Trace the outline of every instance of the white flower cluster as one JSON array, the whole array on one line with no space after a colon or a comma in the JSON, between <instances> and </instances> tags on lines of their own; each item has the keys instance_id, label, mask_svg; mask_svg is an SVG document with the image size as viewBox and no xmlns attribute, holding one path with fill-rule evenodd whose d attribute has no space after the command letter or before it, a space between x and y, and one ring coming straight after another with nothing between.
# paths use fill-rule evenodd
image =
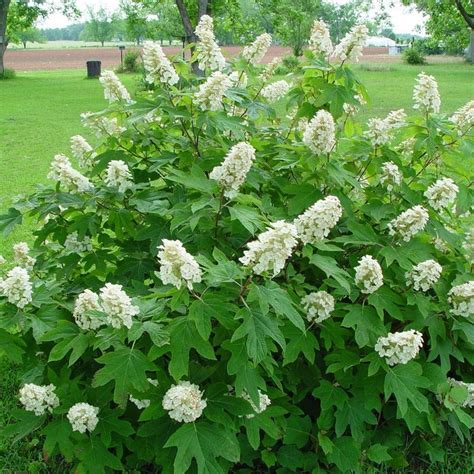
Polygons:
<instances>
[{"instance_id":1,"label":"white flower cluster","mask_svg":"<svg viewBox=\"0 0 474 474\"><path fill-rule=\"evenodd\" d=\"M462 404L462 407L467 408L474 408L474 383L467 383L453 379L454 378L447 378L448 382L451 386L452 387L462 387L466 389L468 393L467 392L467 397Z\"/></svg>"},{"instance_id":2,"label":"white flower cluster","mask_svg":"<svg viewBox=\"0 0 474 474\"><path fill-rule=\"evenodd\" d=\"M360 288L362 293L369 294L373 293L383 285L383 275L381 267L377 260L375 260L371 255L364 255L358 262L358 264L355 268L355 283Z\"/></svg>"},{"instance_id":3,"label":"white flower cluster","mask_svg":"<svg viewBox=\"0 0 474 474\"><path fill-rule=\"evenodd\" d=\"M247 60L250 64L257 65L264 57L272 43L272 38L270 34L265 33L258 36L251 45L245 46L242 53L243 58Z\"/></svg>"},{"instance_id":4,"label":"white flower cluster","mask_svg":"<svg viewBox=\"0 0 474 474\"><path fill-rule=\"evenodd\" d=\"M331 114L324 109L318 111L315 115L309 122L305 128L303 135L303 143L309 147L312 151L318 155L331 152L334 147L336 142L335 133L335 125L334 120Z\"/></svg>"},{"instance_id":5,"label":"white flower cluster","mask_svg":"<svg viewBox=\"0 0 474 474\"><path fill-rule=\"evenodd\" d=\"M12 304L21 309L23 308L32 301L32 285L27 270L20 267L15 267L7 272L6 278L0 278L0 291L8 300Z\"/></svg>"},{"instance_id":6,"label":"white flower cluster","mask_svg":"<svg viewBox=\"0 0 474 474\"><path fill-rule=\"evenodd\" d=\"M408 285L412 285L416 291L428 291L439 279L441 275L442 269L441 265L434 260L429 259L413 266L412 270L406 273L405 276Z\"/></svg>"},{"instance_id":7,"label":"white flower cluster","mask_svg":"<svg viewBox=\"0 0 474 474\"><path fill-rule=\"evenodd\" d=\"M294 224L297 230L298 237L304 244L311 243L315 243L322 240L327 237L331 229L335 227L342 215L342 207L339 199L335 196L327 196L326 198L319 200L309 208L302 214L295 219Z\"/></svg>"},{"instance_id":8,"label":"white flower cluster","mask_svg":"<svg viewBox=\"0 0 474 474\"><path fill-rule=\"evenodd\" d=\"M244 72L233 71L229 76L230 79L233 87L239 87L244 88L247 86L248 82L248 77L246 73Z\"/></svg>"},{"instance_id":9,"label":"white flower cluster","mask_svg":"<svg viewBox=\"0 0 474 474\"><path fill-rule=\"evenodd\" d=\"M76 231L67 236L64 245L66 252L71 253L78 253L76 254L92 251L92 245L90 237L84 236L82 240L79 240L78 232Z\"/></svg>"},{"instance_id":10,"label":"white flower cluster","mask_svg":"<svg viewBox=\"0 0 474 474\"><path fill-rule=\"evenodd\" d=\"M172 64L166 56L158 43L150 41L145 41L143 48L143 60L146 73L145 79L148 83L158 85L161 83L170 85L174 85L179 81L179 77L176 72Z\"/></svg>"},{"instance_id":11,"label":"white flower cluster","mask_svg":"<svg viewBox=\"0 0 474 474\"><path fill-rule=\"evenodd\" d=\"M100 327L105 322L98 318L87 313L91 311L102 311L102 307L99 301L99 296L90 290L86 289L82 293L78 295L74 305L73 316L76 323L82 330L94 330Z\"/></svg>"},{"instance_id":12,"label":"white flower cluster","mask_svg":"<svg viewBox=\"0 0 474 474\"><path fill-rule=\"evenodd\" d=\"M242 392L241 397L249 403L256 414L259 414L263 412L271 405L271 401L269 397L265 394L258 390L259 398L259 406L257 407L254 402L246 391ZM245 416L249 419L255 418L255 414L249 414Z\"/></svg>"},{"instance_id":13,"label":"white flower cluster","mask_svg":"<svg viewBox=\"0 0 474 474\"><path fill-rule=\"evenodd\" d=\"M26 411L34 412L36 416L43 416L46 412L50 412L59 405L59 400L55 392L56 387L52 384L45 386L38 385L31 383L23 385L19 392L19 399L21 403Z\"/></svg>"},{"instance_id":14,"label":"white flower cluster","mask_svg":"<svg viewBox=\"0 0 474 474\"><path fill-rule=\"evenodd\" d=\"M63 155L56 155L53 160L50 167L50 171L47 178L60 182L70 193L84 193L93 190L94 187L87 177L86 177L72 167L69 159Z\"/></svg>"},{"instance_id":15,"label":"white flower cluster","mask_svg":"<svg viewBox=\"0 0 474 474\"><path fill-rule=\"evenodd\" d=\"M392 366L398 364L405 364L417 356L423 344L423 336L419 331L412 330L402 332L390 333L385 337L379 337L375 346L375 349L378 354L385 359L388 365Z\"/></svg>"},{"instance_id":16,"label":"white flower cluster","mask_svg":"<svg viewBox=\"0 0 474 474\"><path fill-rule=\"evenodd\" d=\"M417 205L405 211L388 223L389 235L398 235L406 242L410 241L413 236L424 229L429 219L429 216L427 210L421 206Z\"/></svg>"},{"instance_id":17,"label":"white flower cluster","mask_svg":"<svg viewBox=\"0 0 474 474\"><path fill-rule=\"evenodd\" d=\"M310 35L309 44L309 49L316 54L319 55L329 56L333 50L333 45L330 36L329 30L326 23L322 20L315 20L312 27Z\"/></svg>"},{"instance_id":18,"label":"white flower cluster","mask_svg":"<svg viewBox=\"0 0 474 474\"><path fill-rule=\"evenodd\" d=\"M454 112L450 119L456 126L459 134L465 133L470 127L474 126L474 100L472 100Z\"/></svg>"},{"instance_id":19,"label":"white flower cluster","mask_svg":"<svg viewBox=\"0 0 474 474\"><path fill-rule=\"evenodd\" d=\"M36 259L30 256L29 253L30 250L28 244L24 242L20 242L13 246L13 258L15 263L19 266L28 270L32 269L36 262Z\"/></svg>"},{"instance_id":20,"label":"white flower cluster","mask_svg":"<svg viewBox=\"0 0 474 474\"><path fill-rule=\"evenodd\" d=\"M439 237L436 237L432 239L432 243L436 249L440 252L445 254L449 253L450 249L446 241Z\"/></svg>"},{"instance_id":21,"label":"white flower cluster","mask_svg":"<svg viewBox=\"0 0 474 474\"><path fill-rule=\"evenodd\" d=\"M357 100L358 104L357 105L350 103L345 103L343 104L343 108L344 112L348 115L354 115L358 110L360 105L366 105L366 100L360 95L358 94L353 97Z\"/></svg>"},{"instance_id":22,"label":"white flower cluster","mask_svg":"<svg viewBox=\"0 0 474 474\"><path fill-rule=\"evenodd\" d=\"M282 61L281 57L277 57L271 60L266 66L263 71L259 76L259 78L263 81L261 82L266 82L274 73L276 69L282 62Z\"/></svg>"},{"instance_id":23,"label":"white flower cluster","mask_svg":"<svg viewBox=\"0 0 474 474\"><path fill-rule=\"evenodd\" d=\"M453 314L465 317L469 317L470 315L474 314L474 280L466 283L455 286L448 292L448 300L452 307L451 310Z\"/></svg>"},{"instance_id":24,"label":"white flower cluster","mask_svg":"<svg viewBox=\"0 0 474 474\"><path fill-rule=\"evenodd\" d=\"M187 381L181 381L176 385L172 385L170 389L165 393L162 403L163 408L168 411L171 418L179 422L190 423L198 419L207 405L206 400L202 398L203 394L200 390L198 386Z\"/></svg>"},{"instance_id":25,"label":"white flower cluster","mask_svg":"<svg viewBox=\"0 0 474 474\"><path fill-rule=\"evenodd\" d=\"M348 60L353 60L357 62L362 54L364 45L369 31L365 25L355 25L345 36L338 45L334 48L334 57L339 61L344 62Z\"/></svg>"},{"instance_id":26,"label":"white flower cluster","mask_svg":"<svg viewBox=\"0 0 474 474\"><path fill-rule=\"evenodd\" d=\"M254 273L259 274L266 272L272 272L272 277L276 276L283 268L287 259L290 257L297 244L297 231L294 225L281 220L271 224L271 228L260 234L258 239L247 244L248 250L245 251L243 257L240 258L240 262L246 266L251 266Z\"/></svg>"},{"instance_id":27,"label":"white flower cluster","mask_svg":"<svg viewBox=\"0 0 474 474\"><path fill-rule=\"evenodd\" d=\"M425 191L424 195L428 200L429 203L435 210L440 211L451 206L455 202L459 189L452 179L448 178L442 178L438 180Z\"/></svg>"},{"instance_id":28,"label":"white flower cluster","mask_svg":"<svg viewBox=\"0 0 474 474\"><path fill-rule=\"evenodd\" d=\"M434 77L421 72L417 78L413 93L414 109L418 109L420 112L427 113L431 112L439 114L441 102L437 83Z\"/></svg>"},{"instance_id":29,"label":"white flower cluster","mask_svg":"<svg viewBox=\"0 0 474 474\"><path fill-rule=\"evenodd\" d=\"M222 70L225 66L225 59L215 39L213 21L212 17L204 14L200 19L199 23L195 29L195 33L199 40L196 46L198 63L201 70L211 69L212 70Z\"/></svg>"},{"instance_id":30,"label":"white flower cluster","mask_svg":"<svg viewBox=\"0 0 474 474\"><path fill-rule=\"evenodd\" d=\"M219 71L214 71L204 83L200 85L198 92L196 92L195 97L196 102L197 102L202 110L216 111L223 108L223 98L226 91L232 87L232 80L225 74Z\"/></svg>"},{"instance_id":31,"label":"white flower cluster","mask_svg":"<svg viewBox=\"0 0 474 474\"><path fill-rule=\"evenodd\" d=\"M400 109L389 113L385 119L373 118L368 120L368 130L364 132L364 135L371 141L372 145L377 146L383 145L389 142L392 138L395 130L405 125L406 115L403 109Z\"/></svg>"},{"instance_id":32,"label":"white flower cluster","mask_svg":"<svg viewBox=\"0 0 474 474\"><path fill-rule=\"evenodd\" d=\"M160 265L160 278L164 284L171 284L180 290L183 283L187 286L189 290L193 290L193 283L197 283L201 282L202 276L202 272L197 262L193 256L186 251L181 241L177 240L171 240L163 239L162 243L159 247L158 257Z\"/></svg>"},{"instance_id":33,"label":"white flower cluster","mask_svg":"<svg viewBox=\"0 0 474 474\"><path fill-rule=\"evenodd\" d=\"M413 137L405 140L401 142L397 148L401 153L407 156L411 156L413 153L414 147L416 143L416 139Z\"/></svg>"},{"instance_id":34,"label":"white flower cluster","mask_svg":"<svg viewBox=\"0 0 474 474\"><path fill-rule=\"evenodd\" d=\"M78 160L80 166L86 168L90 166L93 160L97 155L94 151L91 145L81 135L77 135L70 138L72 155Z\"/></svg>"},{"instance_id":35,"label":"white flower cluster","mask_svg":"<svg viewBox=\"0 0 474 474\"><path fill-rule=\"evenodd\" d=\"M301 301L302 306L306 312L308 321L318 323L323 321L329 318L335 307L335 300L330 294L325 291L320 291L316 292L313 292L304 297Z\"/></svg>"},{"instance_id":36,"label":"white flower cluster","mask_svg":"<svg viewBox=\"0 0 474 474\"><path fill-rule=\"evenodd\" d=\"M147 399L140 400L130 395L129 398L130 401L135 404L138 409L144 409L149 407L151 403L151 400ZM150 378L147 378L148 382L152 385L156 387L158 386L158 381Z\"/></svg>"},{"instance_id":37,"label":"white flower cluster","mask_svg":"<svg viewBox=\"0 0 474 474\"><path fill-rule=\"evenodd\" d=\"M390 161L382 164L382 170L380 178L380 183L384 185L390 193L393 189L401 184L403 176L398 167L395 163Z\"/></svg>"},{"instance_id":38,"label":"white flower cluster","mask_svg":"<svg viewBox=\"0 0 474 474\"><path fill-rule=\"evenodd\" d=\"M284 97L288 92L290 88L290 84L284 80L279 80L268 85L264 87L261 91L260 95L270 103L273 103Z\"/></svg>"},{"instance_id":39,"label":"white flower cluster","mask_svg":"<svg viewBox=\"0 0 474 474\"><path fill-rule=\"evenodd\" d=\"M467 261L468 261L471 266L474 265L474 229L470 229L467 233L464 241L462 247L464 253Z\"/></svg>"},{"instance_id":40,"label":"white flower cluster","mask_svg":"<svg viewBox=\"0 0 474 474\"><path fill-rule=\"evenodd\" d=\"M123 290L121 285L107 283L100 291L100 295L102 303L102 307L107 316L107 322L114 328L120 328L124 326L130 329L132 325L132 317L139 314L139 308L133 305L130 298Z\"/></svg>"},{"instance_id":41,"label":"white flower cluster","mask_svg":"<svg viewBox=\"0 0 474 474\"><path fill-rule=\"evenodd\" d=\"M120 160L113 160L109 162L107 167L105 179L105 185L112 187L117 188L119 192L124 193L128 189L133 188L133 178L131 173L127 165L124 161Z\"/></svg>"},{"instance_id":42,"label":"white flower cluster","mask_svg":"<svg viewBox=\"0 0 474 474\"><path fill-rule=\"evenodd\" d=\"M86 431L93 432L97 425L99 420L98 418L99 408L98 408L87 403L77 403L70 408L67 414L67 417L72 427L72 431L77 431L81 433L85 433Z\"/></svg>"},{"instance_id":43,"label":"white flower cluster","mask_svg":"<svg viewBox=\"0 0 474 474\"><path fill-rule=\"evenodd\" d=\"M104 95L105 99L109 101L109 103L119 102L132 103L131 97L127 90L113 71L104 71L99 79L104 88Z\"/></svg>"},{"instance_id":44,"label":"white flower cluster","mask_svg":"<svg viewBox=\"0 0 474 474\"><path fill-rule=\"evenodd\" d=\"M86 112L81 114L81 119L84 126L91 129L97 137L101 137L104 134L109 135L115 137L119 137L122 133L126 131L126 128L119 125L117 117L110 118L102 116L98 116L90 112Z\"/></svg>"},{"instance_id":45,"label":"white flower cluster","mask_svg":"<svg viewBox=\"0 0 474 474\"><path fill-rule=\"evenodd\" d=\"M224 191L224 195L230 199L236 196L241 185L245 182L246 176L251 167L255 157L255 150L249 143L241 142L232 147L225 157L221 165L214 167L209 176L210 179L217 181L219 185Z\"/></svg>"}]
</instances>

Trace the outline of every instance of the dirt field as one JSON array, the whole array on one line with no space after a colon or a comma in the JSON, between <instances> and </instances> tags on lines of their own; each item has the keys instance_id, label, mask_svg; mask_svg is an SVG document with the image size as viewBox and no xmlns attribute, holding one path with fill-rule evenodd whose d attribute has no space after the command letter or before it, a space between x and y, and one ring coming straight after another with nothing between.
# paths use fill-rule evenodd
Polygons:
<instances>
[{"instance_id":1,"label":"dirt field","mask_svg":"<svg viewBox=\"0 0 474 474\"><path fill-rule=\"evenodd\" d=\"M48 70L84 68L87 60L100 60L104 69L115 67L120 64L120 53L118 48L78 48L76 49L36 50L8 50L5 57L6 67L21 71ZM395 63L400 62L400 56L388 56L386 48L365 48L361 62L380 63ZM283 56L291 53L289 48L277 46L272 46L265 57L263 62L267 63L277 56ZM226 57L233 57L241 51L241 46L230 46L222 48ZM459 58L439 56L429 57L429 62L457 62ZM165 52L170 55L177 55L182 49L178 47L164 47Z\"/></svg>"}]
</instances>

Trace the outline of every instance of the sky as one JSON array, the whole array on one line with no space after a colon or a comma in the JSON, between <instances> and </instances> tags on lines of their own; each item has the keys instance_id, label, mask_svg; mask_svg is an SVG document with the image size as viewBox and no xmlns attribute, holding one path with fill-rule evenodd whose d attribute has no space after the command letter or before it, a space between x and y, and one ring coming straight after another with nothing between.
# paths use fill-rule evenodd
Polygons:
<instances>
[{"instance_id":1,"label":"sky","mask_svg":"<svg viewBox=\"0 0 474 474\"><path fill-rule=\"evenodd\" d=\"M410 8L402 6L399 0L395 0L391 1L387 0L387 4L392 2L394 5L390 11L394 32L398 34L407 33L418 33L417 27L424 24L424 16ZM120 0L77 0L77 4L81 11L85 12L88 5L93 5L95 9L101 6L110 11L116 10L119 6ZM57 14L49 17L38 25L43 28L50 28L63 27L72 22L65 17ZM332 0L333 3L345 3L349 0Z\"/></svg>"}]
</instances>

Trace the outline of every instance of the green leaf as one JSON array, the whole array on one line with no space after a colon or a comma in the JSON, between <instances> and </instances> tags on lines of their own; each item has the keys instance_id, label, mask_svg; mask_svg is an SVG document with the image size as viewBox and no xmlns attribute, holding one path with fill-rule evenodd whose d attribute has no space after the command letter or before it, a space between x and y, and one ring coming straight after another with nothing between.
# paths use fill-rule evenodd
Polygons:
<instances>
[{"instance_id":1,"label":"green leaf","mask_svg":"<svg viewBox=\"0 0 474 474\"><path fill-rule=\"evenodd\" d=\"M357 305L346 305L349 310L345 316L341 324L344 327L353 328L355 332L355 340L359 347L364 347L368 345L375 345L377 338L385 334L385 329L383 323L377 314L375 309L369 306Z\"/></svg>"},{"instance_id":2,"label":"green leaf","mask_svg":"<svg viewBox=\"0 0 474 474\"><path fill-rule=\"evenodd\" d=\"M26 345L22 338L16 335L14 335L0 328L0 354L4 355L10 360L17 363L22 363L22 356L25 352Z\"/></svg>"},{"instance_id":3,"label":"green leaf","mask_svg":"<svg viewBox=\"0 0 474 474\"><path fill-rule=\"evenodd\" d=\"M312 364L314 363L315 355L315 350L319 349L319 343L311 331L302 332L295 328L290 326L285 331L285 335L289 340L285 349L283 365L286 365L295 362L301 352L303 353L307 360Z\"/></svg>"},{"instance_id":4,"label":"green leaf","mask_svg":"<svg viewBox=\"0 0 474 474\"><path fill-rule=\"evenodd\" d=\"M233 342L245 337L247 337L246 342L247 352L249 356L257 363L261 362L267 357L269 349L265 337L269 337L277 343L284 351L285 345L285 340L279 328L277 323L271 316L265 315L259 311L255 310L250 311L249 309L245 308L238 312L237 317L244 320L242 324L234 333L231 340Z\"/></svg>"},{"instance_id":5,"label":"green leaf","mask_svg":"<svg viewBox=\"0 0 474 474\"><path fill-rule=\"evenodd\" d=\"M260 215L255 209L249 207L239 206L237 205L229 208L231 220L237 220L248 230L250 234L254 235L257 229L261 230L265 228Z\"/></svg>"},{"instance_id":6,"label":"green leaf","mask_svg":"<svg viewBox=\"0 0 474 474\"><path fill-rule=\"evenodd\" d=\"M331 452L327 454L327 457L330 462L336 465L342 472L346 472L354 470L357 470L359 463L360 451L352 438L348 437L341 437L333 440L333 448Z\"/></svg>"},{"instance_id":7,"label":"green leaf","mask_svg":"<svg viewBox=\"0 0 474 474\"><path fill-rule=\"evenodd\" d=\"M269 307L272 307L276 314L289 319L292 323L295 326L302 331L305 331L305 325L301 315L299 313L295 308L295 305L285 290L279 287L279 285L273 282L267 282L266 286L252 285L248 297L248 302L258 302L263 314L267 314L269 310Z\"/></svg>"},{"instance_id":8,"label":"green leaf","mask_svg":"<svg viewBox=\"0 0 474 474\"><path fill-rule=\"evenodd\" d=\"M82 473L105 474L106 472L110 472L110 468L116 471L123 471L123 466L119 458L114 454L108 450L101 440L95 437L92 442L89 440L81 446L83 448L76 450L77 456L81 461L77 469L77 473Z\"/></svg>"},{"instance_id":9,"label":"green leaf","mask_svg":"<svg viewBox=\"0 0 474 474\"><path fill-rule=\"evenodd\" d=\"M13 230L15 226L22 223L22 214L18 210L14 208L9 208L8 213L0 216L0 231L2 231L4 236L8 236Z\"/></svg>"},{"instance_id":10,"label":"green leaf","mask_svg":"<svg viewBox=\"0 0 474 474\"><path fill-rule=\"evenodd\" d=\"M152 371L156 368L145 356L140 350L124 347L105 354L98 358L97 362L104 365L94 376L92 384L95 387L101 387L112 381L115 383L113 401L124 407L127 402L128 396L133 389L142 392L149 388L146 371Z\"/></svg>"},{"instance_id":11,"label":"green leaf","mask_svg":"<svg viewBox=\"0 0 474 474\"><path fill-rule=\"evenodd\" d=\"M229 432L221 425L200 422L191 424L183 424L178 429L168 440L165 445L165 448L176 447L177 451L174 463L174 472L177 474L188 472L193 459L196 461L198 474L215 474L227 472L219 463L217 458L221 457L233 463L239 462L240 456L240 452L239 445L234 435Z\"/></svg>"},{"instance_id":12,"label":"green leaf","mask_svg":"<svg viewBox=\"0 0 474 474\"><path fill-rule=\"evenodd\" d=\"M2 428L0 437L5 438L11 438L12 443L16 443L19 440L29 435L39 428L44 422L47 416L36 416L34 413L19 409L14 409L9 415L17 421Z\"/></svg>"},{"instance_id":13,"label":"green leaf","mask_svg":"<svg viewBox=\"0 0 474 474\"><path fill-rule=\"evenodd\" d=\"M65 417L63 418L59 418L52 421L43 429L43 434L45 435L44 450L47 454L49 458L54 455L56 451L56 446L59 450L59 453L69 462L73 459L74 453L74 443L70 438L72 434L72 430L71 425Z\"/></svg>"},{"instance_id":14,"label":"green leaf","mask_svg":"<svg viewBox=\"0 0 474 474\"><path fill-rule=\"evenodd\" d=\"M385 461L391 460L392 458L388 452L388 447L378 443L371 446L367 451L367 455L370 460L379 464Z\"/></svg>"},{"instance_id":15,"label":"green leaf","mask_svg":"<svg viewBox=\"0 0 474 474\"><path fill-rule=\"evenodd\" d=\"M310 263L316 266L322 270L328 277L334 278L345 291L348 295L351 290L351 283L350 285L351 278L349 274L344 270L338 267L336 260L334 258L316 254L310 258Z\"/></svg>"},{"instance_id":16,"label":"green leaf","mask_svg":"<svg viewBox=\"0 0 474 474\"><path fill-rule=\"evenodd\" d=\"M170 330L170 338L171 360L169 364L169 372L175 380L179 380L184 376L188 376L189 362L189 353L193 348L202 356L210 360L215 360L215 356L213 348L209 341L203 339L198 332L194 322L186 317L181 317L173 320Z\"/></svg>"},{"instance_id":17,"label":"green leaf","mask_svg":"<svg viewBox=\"0 0 474 474\"><path fill-rule=\"evenodd\" d=\"M216 182L207 178L205 174L199 166L194 165L190 171L191 172L185 172L175 169L171 170L170 174L165 179L182 184L188 188L197 190L207 194L218 192L218 187Z\"/></svg>"},{"instance_id":18,"label":"green leaf","mask_svg":"<svg viewBox=\"0 0 474 474\"><path fill-rule=\"evenodd\" d=\"M365 424L374 425L377 423L377 418L365 406L364 399L357 397L347 400L337 409L335 414L336 422L335 428L336 436L340 437L346 430L347 426L350 426L351 433L354 439L358 441L362 440L365 428Z\"/></svg>"},{"instance_id":19,"label":"green leaf","mask_svg":"<svg viewBox=\"0 0 474 474\"><path fill-rule=\"evenodd\" d=\"M406 414L408 407L408 400L412 404L415 409L421 412L428 412L428 399L420 392L419 388L426 388L430 386L430 381L422 375L422 369L421 365L415 362L411 362L405 365L397 365L389 369L385 377L384 389L386 401L393 393L398 403L398 407L402 416Z\"/></svg>"},{"instance_id":20,"label":"green leaf","mask_svg":"<svg viewBox=\"0 0 474 474\"><path fill-rule=\"evenodd\" d=\"M320 400L322 410L327 410L333 407L342 407L348 399L346 392L341 388L325 380L321 380L320 385L312 392L314 397Z\"/></svg>"},{"instance_id":21,"label":"green leaf","mask_svg":"<svg viewBox=\"0 0 474 474\"><path fill-rule=\"evenodd\" d=\"M311 419L307 416L301 417L292 415L287 419L287 423L285 429L284 439L283 440L284 444L294 444L299 448L303 448L308 441L311 430L312 424Z\"/></svg>"}]
</instances>

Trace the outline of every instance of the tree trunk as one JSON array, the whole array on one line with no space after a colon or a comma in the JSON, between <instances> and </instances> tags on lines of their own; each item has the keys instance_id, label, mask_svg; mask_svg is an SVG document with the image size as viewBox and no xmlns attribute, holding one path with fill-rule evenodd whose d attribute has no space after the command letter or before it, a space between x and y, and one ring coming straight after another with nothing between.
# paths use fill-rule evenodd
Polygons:
<instances>
[{"instance_id":1,"label":"tree trunk","mask_svg":"<svg viewBox=\"0 0 474 474\"><path fill-rule=\"evenodd\" d=\"M25 42L23 42L24 49L26 49L27 45L27 44L26 40Z\"/></svg>"},{"instance_id":2,"label":"tree trunk","mask_svg":"<svg viewBox=\"0 0 474 474\"><path fill-rule=\"evenodd\" d=\"M467 57L467 61L474 64L474 29L471 30L470 39L470 43L468 47L466 57Z\"/></svg>"},{"instance_id":3,"label":"tree trunk","mask_svg":"<svg viewBox=\"0 0 474 474\"><path fill-rule=\"evenodd\" d=\"M7 21L8 11L10 4L11 0L0 0L0 76L4 74L4 55L8 45L8 39L6 33Z\"/></svg>"}]
</instances>

